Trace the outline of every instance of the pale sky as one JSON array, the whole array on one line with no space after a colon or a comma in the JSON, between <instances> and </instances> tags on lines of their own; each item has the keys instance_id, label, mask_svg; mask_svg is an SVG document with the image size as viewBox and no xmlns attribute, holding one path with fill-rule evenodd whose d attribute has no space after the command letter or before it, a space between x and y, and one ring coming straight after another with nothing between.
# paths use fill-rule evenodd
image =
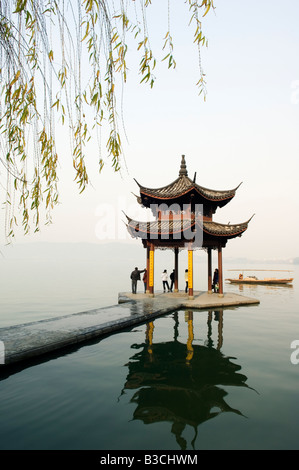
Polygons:
<instances>
[{"instance_id":1,"label":"pale sky","mask_svg":"<svg viewBox=\"0 0 299 470\"><path fill-rule=\"evenodd\" d=\"M27 236L19 235L15 243L34 242L130 242L129 235L125 241L121 210L135 218L138 204L132 193L138 194L138 188L133 178L148 187L160 187L168 184L177 178L182 154L186 156L187 167L191 178L197 171L197 183L210 189L232 189L242 182L233 201L214 215L214 221L233 224L246 221L255 213L247 231L242 237L228 242L223 256L244 256L256 258L286 258L299 256L297 244L299 232L298 211L299 149L299 0L237 0L215 1L216 10L203 19L203 29L209 41L208 48L202 52L202 65L206 75L208 93L206 103L198 94L195 84L198 78L198 54L192 43L192 28L188 26L188 9L184 1L176 0L170 11L170 22L177 68L169 71L164 63L156 67L157 82L152 90L146 85L137 85L140 79L134 71L133 59L124 94L123 114L128 141L124 140L125 160L121 174L113 174L108 162L101 175L97 175L97 144L92 142L89 150L91 187L80 196L73 181L72 163L65 136L60 141L64 159L61 164L60 206L53 212L53 226L42 227L40 233ZM167 1L153 0L149 22L150 37L157 57L163 56L159 49L167 29ZM102 240L96 235L102 215L109 207L116 225L106 240Z\"/></svg>"}]
</instances>

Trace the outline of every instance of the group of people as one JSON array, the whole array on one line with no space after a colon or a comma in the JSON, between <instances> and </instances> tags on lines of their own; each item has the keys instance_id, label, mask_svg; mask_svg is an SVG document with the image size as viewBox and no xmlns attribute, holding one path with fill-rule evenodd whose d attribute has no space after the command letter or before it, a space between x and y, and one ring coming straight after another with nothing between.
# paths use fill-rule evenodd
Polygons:
<instances>
[{"instance_id":1,"label":"group of people","mask_svg":"<svg viewBox=\"0 0 299 470\"><path fill-rule=\"evenodd\" d=\"M137 293L137 284L138 280L141 280L140 274L143 273L144 273L143 277L144 287L144 292L146 292L147 284L147 269L139 270L138 267L135 267L134 271L132 271L130 278L131 278L132 284L132 293L135 294Z\"/></svg>"},{"instance_id":2,"label":"group of people","mask_svg":"<svg viewBox=\"0 0 299 470\"><path fill-rule=\"evenodd\" d=\"M132 293L135 294L137 293L137 284L138 280L141 280L141 273L144 273L142 278L144 285L144 293L146 293L148 280L147 269L140 270L136 266L134 270L131 274L132 288ZM168 278L168 274L166 268L161 275L162 280L163 292L165 293L167 288L167 292L172 292L174 284L175 278L175 268L170 275L170 280L171 282L169 287ZM214 272L213 279L212 288L216 294L219 290L219 275L217 267ZM188 269L185 270L185 293L189 292L188 291Z\"/></svg>"},{"instance_id":3,"label":"group of people","mask_svg":"<svg viewBox=\"0 0 299 470\"><path fill-rule=\"evenodd\" d=\"M170 274L171 284L170 288L169 289L167 270L165 270L162 274L163 291L166 292L166 287L168 288L168 292L172 292L175 276L175 270ZM219 275L217 267L214 272L213 279L212 289L213 289L215 293L219 291ZM185 269L185 293L189 292L188 291L188 281L189 283L188 274L188 269Z\"/></svg>"},{"instance_id":4,"label":"group of people","mask_svg":"<svg viewBox=\"0 0 299 470\"><path fill-rule=\"evenodd\" d=\"M171 283L169 287L168 278L168 274L166 269L165 269L162 274L161 277L162 278L163 292L165 293L167 287L168 292L172 292L174 284L175 278L175 268L170 275L170 279Z\"/></svg>"},{"instance_id":5,"label":"group of people","mask_svg":"<svg viewBox=\"0 0 299 470\"><path fill-rule=\"evenodd\" d=\"M137 282L142 279L141 278L140 274L144 273L142 278L144 286L144 293L146 293L148 280L148 276L147 269L139 270L137 266L131 273L132 289L132 293L135 294L137 293ZM167 270L165 269L162 274L162 279L163 291L166 292L166 288L168 292L172 292L174 284L175 276L175 272L174 268L172 272L170 275L170 279L171 283L169 287Z\"/></svg>"}]
</instances>

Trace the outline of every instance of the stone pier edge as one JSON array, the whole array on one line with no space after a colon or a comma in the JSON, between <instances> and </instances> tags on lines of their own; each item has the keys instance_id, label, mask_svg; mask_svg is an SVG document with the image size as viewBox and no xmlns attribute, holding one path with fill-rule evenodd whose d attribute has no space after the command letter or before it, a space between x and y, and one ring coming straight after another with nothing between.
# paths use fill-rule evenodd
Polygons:
<instances>
[{"instance_id":1,"label":"stone pier edge","mask_svg":"<svg viewBox=\"0 0 299 470\"><path fill-rule=\"evenodd\" d=\"M10 366L58 351L64 349L84 343L97 338L101 338L125 329L135 325L145 323L153 319L166 314L183 309L198 310L207 310L211 309L228 308L235 306L255 305L260 303L259 300L237 295L231 301L225 298L221 298L217 297L217 301L211 299L210 303L205 300L204 304L199 304L198 301L182 297L168 303L168 305L162 308L155 308L155 304L164 303L160 296L160 302L156 302L155 298L151 299L145 296L134 299L130 294L124 293L119 293L118 305L67 315L58 318L44 319L39 321L0 329L0 338L5 344L5 336L1 335L2 332L9 331L13 332L15 329L30 328L30 325L49 324L57 322L64 318L74 318L79 317L83 318L84 315L111 308L116 308L124 303L133 305L137 305L146 301L150 306L149 312L138 313L102 323L96 326L83 327L80 332L66 333L64 338L53 341L45 341L38 346L26 345L23 350L21 344L18 351L9 351L5 358L5 363L0 365L0 373Z\"/></svg>"},{"instance_id":2,"label":"stone pier edge","mask_svg":"<svg viewBox=\"0 0 299 470\"><path fill-rule=\"evenodd\" d=\"M7 356L4 364L0 366L0 374L2 368L16 363L22 361L38 357L62 349L80 344L83 346L84 343L94 339L104 337L135 325L145 323L150 320L171 312L177 310L177 308L169 308L171 307L151 313L139 315L140 314L113 321L104 323L98 327L92 327L88 328L81 333L74 335L71 339L69 338L57 341L38 347L17 353L12 353Z\"/></svg>"}]
</instances>

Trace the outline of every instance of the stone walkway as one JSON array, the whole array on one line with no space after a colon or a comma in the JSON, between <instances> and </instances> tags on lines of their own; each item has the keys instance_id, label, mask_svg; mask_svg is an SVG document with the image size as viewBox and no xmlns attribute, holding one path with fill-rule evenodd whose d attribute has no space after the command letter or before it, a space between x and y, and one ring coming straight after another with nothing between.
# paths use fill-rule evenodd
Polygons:
<instances>
[{"instance_id":1,"label":"stone walkway","mask_svg":"<svg viewBox=\"0 0 299 470\"><path fill-rule=\"evenodd\" d=\"M205 292L194 292L194 300L189 300L187 294L180 293L157 293L152 298L145 294L119 293L119 305L101 308L93 310L15 326L0 328L0 340L4 346L0 352L0 371L7 366L55 351L76 344L113 333L136 324L145 323L157 317L176 310L185 309L217 309L232 306L251 305L258 304L259 300L227 292L222 298L215 294L209 294Z\"/></svg>"}]
</instances>

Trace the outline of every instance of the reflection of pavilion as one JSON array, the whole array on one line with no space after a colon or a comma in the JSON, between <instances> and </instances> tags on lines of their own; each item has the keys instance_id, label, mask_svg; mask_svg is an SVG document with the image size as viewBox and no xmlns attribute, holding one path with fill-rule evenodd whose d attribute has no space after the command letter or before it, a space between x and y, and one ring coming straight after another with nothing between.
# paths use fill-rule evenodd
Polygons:
<instances>
[{"instance_id":1,"label":"reflection of pavilion","mask_svg":"<svg viewBox=\"0 0 299 470\"><path fill-rule=\"evenodd\" d=\"M224 400L228 393L221 386L236 386L247 387L246 383L247 377L239 373L241 367L231 362L229 357L225 357L220 351L223 340L223 310L208 313L208 332L205 346L194 344L193 319L193 311L187 311L185 315L188 331L187 345L178 341L179 327L179 316L178 312L173 313L174 323L174 336L173 341L157 343L153 341L154 326L153 322L147 323L146 338L145 343L132 345L132 348L139 349L127 365L129 370L124 389L138 389L130 401L136 404L133 419L141 420L146 424L164 421L173 422L171 431L175 436L177 442L182 449L187 449L187 443L182 434L187 424L194 428L195 434L191 444L193 448L197 435L197 429L200 424L224 412L231 412L242 415L240 411L229 406ZM212 337L212 325L214 319L218 325L218 340L215 348Z\"/></svg>"}]
</instances>

